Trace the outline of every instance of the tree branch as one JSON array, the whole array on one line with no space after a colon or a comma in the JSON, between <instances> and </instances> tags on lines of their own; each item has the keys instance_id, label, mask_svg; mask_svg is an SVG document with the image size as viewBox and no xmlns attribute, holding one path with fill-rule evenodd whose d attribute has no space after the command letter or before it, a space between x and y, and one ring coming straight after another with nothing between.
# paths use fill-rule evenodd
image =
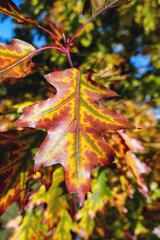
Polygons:
<instances>
[{"instance_id":1,"label":"tree branch","mask_svg":"<svg viewBox=\"0 0 160 240\"><path fill-rule=\"evenodd\" d=\"M79 33L80 35L80 33L86 26L89 22L90 22L100 14L106 10L111 7L117 2L120 0L116 0L110 4L106 6L106 5L105 3L105 7L102 9L96 14L85 23L77 32L71 39L69 42L69 47L70 45L77 36Z\"/></svg>"}]
</instances>

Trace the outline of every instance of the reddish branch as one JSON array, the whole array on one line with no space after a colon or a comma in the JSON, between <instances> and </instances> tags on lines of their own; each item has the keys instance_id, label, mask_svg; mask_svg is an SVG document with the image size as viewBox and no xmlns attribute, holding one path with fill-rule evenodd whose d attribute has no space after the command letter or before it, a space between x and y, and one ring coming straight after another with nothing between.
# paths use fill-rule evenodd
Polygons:
<instances>
[{"instance_id":1,"label":"reddish branch","mask_svg":"<svg viewBox=\"0 0 160 240\"><path fill-rule=\"evenodd\" d=\"M106 2L105 7L96 14L85 23L77 32L71 39L69 42L69 47L70 45L77 36L79 33L80 35L80 33L86 26L89 22L90 22L100 14L106 10L111 7L117 2L120 0L115 0L115 1L108 5L106 5L108 1Z\"/></svg>"},{"instance_id":2,"label":"reddish branch","mask_svg":"<svg viewBox=\"0 0 160 240\"><path fill-rule=\"evenodd\" d=\"M117 2L120 0L115 0L115 1L108 5L108 0L107 0L105 4L105 7L102 9L96 14L87 21L75 34L70 40L71 41L66 41L64 34L63 36L65 43L65 44L64 48L57 47L51 46L47 46L36 50L32 52L28 55L18 61L6 68L0 71L0 73L2 73L12 68L21 62L25 60L33 55L38 52L43 50L50 49L55 49L59 51L64 54L66 54L68 61L71 67L72 68L73 68L73 64L71 59L70 50L69 52L69 47L73 41L87 25L90 22L100 14L106 10L111 7ZM51 35L54 39L60 43L61 43L57 36L55 34L39 25L36 25L30 22L29 23L33 25L34 25Z\"/></svg>"}]
</instances>

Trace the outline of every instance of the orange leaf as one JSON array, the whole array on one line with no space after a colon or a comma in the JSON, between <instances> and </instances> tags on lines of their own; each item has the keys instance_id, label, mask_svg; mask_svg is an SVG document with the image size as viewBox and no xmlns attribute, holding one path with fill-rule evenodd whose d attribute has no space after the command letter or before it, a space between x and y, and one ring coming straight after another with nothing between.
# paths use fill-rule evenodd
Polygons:
<instances>
[{"instance_id":1,"label":"orange leaf","mask_svg":"<svg viewBox=\"0 0 160 240\"><path fill-rule=\"evenodd\" d=\"M28 17L24 17L21 13L20 11L14 3L13 1L9 0L0 0L0 12L7 15L12 17L15 18L17 23L22 23L26 22L30 23L34 25L38 25L38 22L32 18Z\"/></svg>"},{"instance_id":2,"label":"orange leaf","mask_svg":"<svg viewBox=\"0 0 160 240\"><path fill-rule=\"evenodd\" d=\"M12 43L8 45L0 43L0 82L7 78L19 78L24 77L31 73L31 57L27 58L27 59L19 63L17 62L28 55L36 49L32 46L32 45L25 42L14 38ZM11 65L15 64L13 65L16 65L10 68ZM1 73L2 70L6 70L2 72ZM8 70L6 69L7 67L8 69Z\"/></svg>"}]
</instances>

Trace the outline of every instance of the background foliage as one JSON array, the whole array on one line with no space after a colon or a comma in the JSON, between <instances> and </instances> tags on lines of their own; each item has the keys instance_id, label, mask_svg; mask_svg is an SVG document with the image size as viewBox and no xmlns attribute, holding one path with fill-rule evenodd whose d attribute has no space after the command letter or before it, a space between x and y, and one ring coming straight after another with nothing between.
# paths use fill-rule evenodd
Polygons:
<instances>
[{"instance_id":1,"label":"background foliage","mask_svg":"<svg viewBox=\"0 0 160 240\"><path fill-rule=\"evenodd\" d=\"M53 169L44 168L35 175L31 169L33 164L32 159L39 146L39 133L44 138L45 132L34 131L32 138L27 132L28 145L24 146L25 162L21 162L21 168L17 165L11 179L10 191L16 188L13 183L18 181L17 168L19 175L27 171L27 180L28 192L26 192L25 204L18 215L18 210L14 213L13 209L18 207L13 203L0 219L3 226L6 217L15 218L9 221L6 227L16 228L10 239L77 239L137 239L160 239L160 207L158 203L160 197L159 180L159 173L160 167L159 163L160 151L159 137L160 137L158 114L154 116L152 111L156 112L160 102L160 78L159 74L160 64L160 46L159 39L160 31L159 18L160 14L159 1L153 0L137 1L139 0L125 1L120 0L114 7L98 16L94 21L90 22L81 34L76 38L71 57L75 67L81 66L82 70L91 69L95 72L94 76L95 80L117 92L122 97L104 103L107 108L115 110L125 116L136 129L116 132L107 132L105 137L116 152L117 156L115 160L117 169L103 168L97 168L92 171L92 193L88 193L83 207L78 209L74 196L69 195L65 186L62 168L58 165L54 168L53 183L49 189ZM22 79L9 78L0 85L1 103L0 129L2 133L14 128L14 121L20 116L21 108L31 103L53 97L56 90L46 82L43 75L54 69L63 70L70 67L66 57L53 49L44 51L34 57L35 70L32 74ZM33 0L23 2L20 7L23 16L36 18L43 27L49 28L45 14L57 25L61 32L65 33L66 38L71 38L80 26L84 24L89 17L91 12L82 15L84 1L66 1ZM34 45L36 35L39 39L43 38L47 45L53 45L52 38L42 30L25 23L21 25L15 24L15 38L20 39ZM10 154L14 155L17 148L13 148L12 154L6 151L10 140L14 138L9 135L7 143L3 144L1 154L2 158L1 163L7 159ZM6 232L2 226L2 239L7 239ZM7 201L9 192L1 200L1 204L6 201L10 205ZM18 137L26 139L25 130ZM1 133L1 139L5 136ZM18 202L22 204L20 198ZM45 186L48 186L47 192Z\"/></svg>"}]
</instances>

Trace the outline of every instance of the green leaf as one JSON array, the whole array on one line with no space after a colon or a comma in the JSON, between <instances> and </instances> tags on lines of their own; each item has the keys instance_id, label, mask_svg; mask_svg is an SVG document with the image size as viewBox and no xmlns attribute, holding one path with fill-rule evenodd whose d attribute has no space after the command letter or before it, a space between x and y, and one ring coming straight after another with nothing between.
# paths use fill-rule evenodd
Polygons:
<instances>
[{"instance_id":1,"label":"green leaf","mask_svg":"<svg viewBox=\"0 0 160 240\"><path fill-rule=\"evenodd\" d=\"M24 217L22 219L22 216L18 216L14 219L9 222L6 226L9 228L15 228L15 230L13 234L10 238L10 240L27 240L31 239L38 240L46 240L48 229L47 225L44 222L43 224L44 213L38 210L35 211L34 209L30 208L25 213Z\"/></svg>"},{"instance_id":2,"label":"green leaf","mask_svg":"<svg viewBox=\"0 0 160 240\"><path fill-rule=\"evenodd\" d=\"M98 175L92 182L92 192L94 193L88 193L88 198L85 202L84 207L78 212L78 216L83 215L83 211L87 211L91 219L92 218L96 215L96 214L98 211L102 211L103 209L104 204L108 201L112 199L112 195L110 189L107 185L107 174L106 169L103 169Z\"/></svg>"},{"instance_id":3,"label":"green leaf","mask_svg":"<svg viewBox=\"0 0 160 240\"><path fill-rule=\"evenodd\" d=\"M71 229L72 231L76 229L76 225L77 224L73 223L72 219L67 210L63 209L61 213L61 215L59 221L59 222L55 231L52 237L52 240L71 240L73 239L71 233Z\"/></svg>"},{"instance_id":4,"label":"green leaf","mask_svg":"<svg viewBox=\"0 0 160 240\"><path fill-rule=\"evenodd\" d=\"M95 225L95 221L94 219L96 215L97 212L103 212L104 205L108 202L113 201L113 198L111 192L110 187L107 186L107 174L106 169L102 169L104 170L101 170L96 178L92 181L92 192L94 193L88 193L88 198L84 203L84 205L82 209L77 212L76 219L81 221L79 223L79 227L81 230L82 228L86 238L91 234L93 230Z\"/></svg>"},{"instance_id":5,"label":"green leaf","mask_svg":"<svg viewBox=\"0 0 160 240\"><path fill-rule=\"evenodd\" d=\"M44 221L45 222L47 223L50 230L54 227L57 226L58 222L63 210L66 209L68 210L70 208L69 204L69 200L68 196L65 192L62 187L63 186L62 184L64 181L63 167L59 167L54 171L53 176L53 183L49 189L47 193L45 187L46 186L41 186L39 190L34 193L29 199L29 204L32 205L36 205L42 203L46 203L46 212L45 216Z\"/></svg>"},{"instance_id":6,"label":"green leaf","mask_svg":"<svg viewBox=\"0 0 160 240\"><path fill-rule=\"evenodd\" d=\"M83 14L87 13L91 8L92 10L92 14L93 16L99 11L104 8L106 1L107 0L86 0L84 6L83 10Z\"/></svg>"}]
</instances>

